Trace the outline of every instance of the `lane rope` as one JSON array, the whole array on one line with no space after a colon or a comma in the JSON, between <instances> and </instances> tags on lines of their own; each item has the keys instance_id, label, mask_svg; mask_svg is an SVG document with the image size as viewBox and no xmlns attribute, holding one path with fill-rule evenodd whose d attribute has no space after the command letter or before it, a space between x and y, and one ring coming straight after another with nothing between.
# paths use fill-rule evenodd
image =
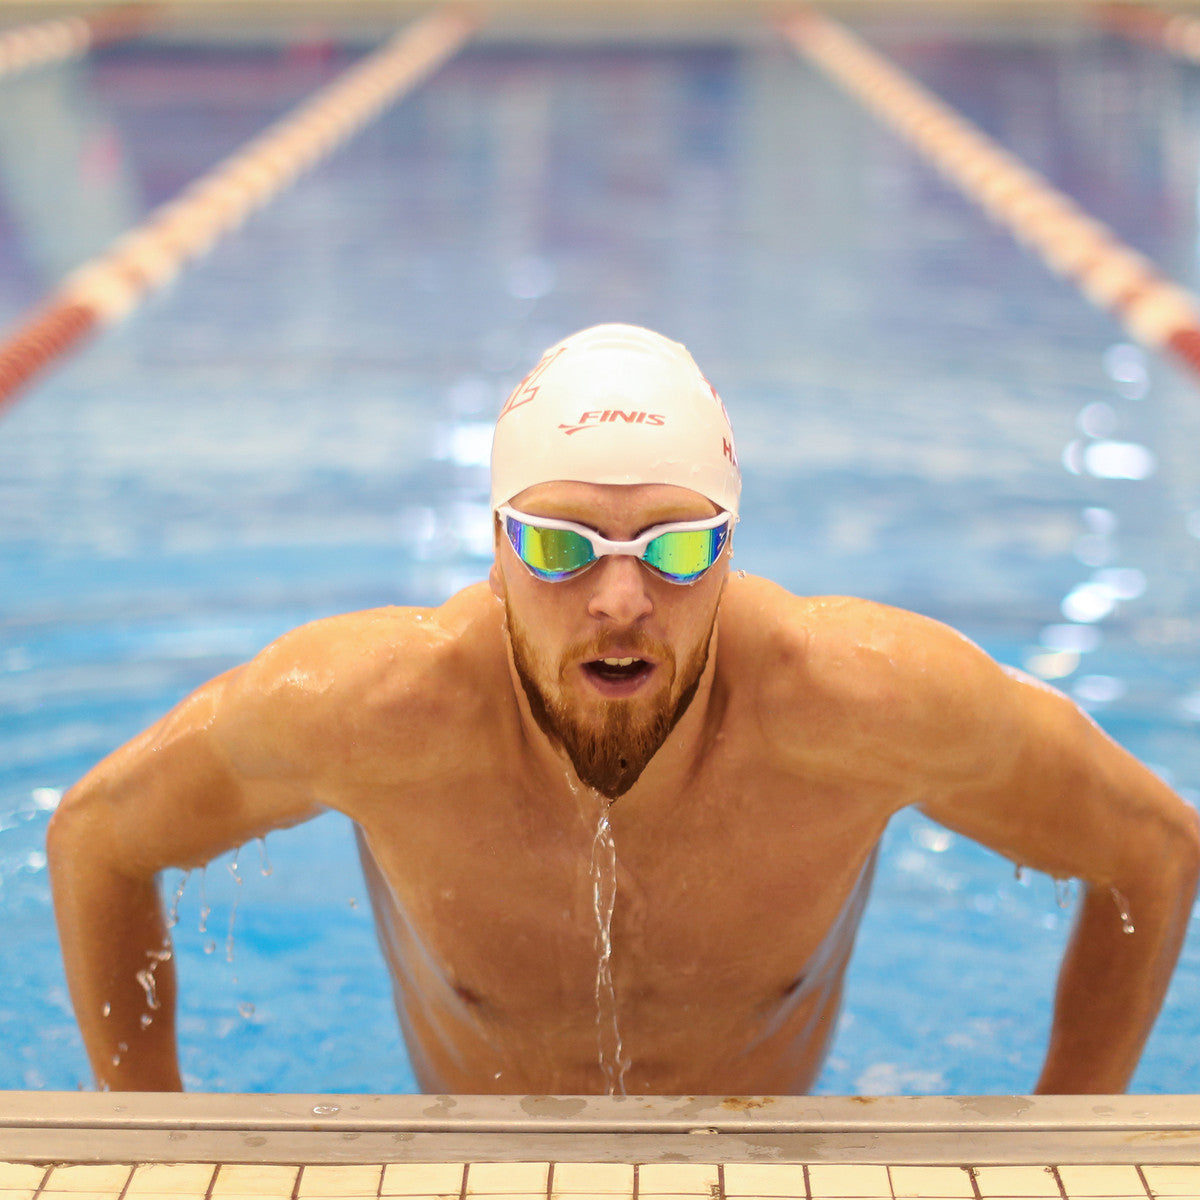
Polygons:
<instances>
[{"instance_id":1,"label":"lane rope","mask_svg":"<svg viewBox=\"0 0 1200 1200\"><path fill-rule=\"evenodd\" d=\"M120 238L106 251L70 273L56 291L26 317L0 348L0 409L26 388L35 376L95 332L124 318L148 293L169 283L188 262L207 252L219 237L239 227L245 219L436 69L481 25L481 18L458 9L441 9L419 19L275 123Z\"/></svg>"},{"instance_id":2,"label":"lane rope","mask_svg":"<svg viewBox=\"0 0 1200 1200\"><path fill-rule=\"evenodd\" d=\"M1156 46L1179 58L1195 63L1200 63L1200 18L1178 14L1171 14L1129 4L1101 5L1097 14L1101 26L1110 31L1121 34L1131 40Z\"/></svg>"},{"instance_id":3,"label":"lane rope","mask_svg":"<svg viewBox=\"0 0 1200 1200\"><path fill-rule=\"evenodd\" d=\"M45 20L0 31L0 78L50 64L85 56L91 49L136 35L154 21L156 15L152 5L128 4L87 15Z\"/></svg>"},{"instance_id":4,"label":"lane rope","mask_svg":"<svg viewBox=\"0 0 1200 1200\"><path fill-rule=\"evenodd\" d=\"M804 6L776 20L778 28L802 56L823 71L914 146L950 181L1039 256L1052 271L1073 281L1088 300L1115 316L1132 338L1155 351L1168 351L1200 378L1200 298L1163 276L1149 259L1123 243L1118 236L950 107L840 24Z\"/></svg>"}]
</instances>

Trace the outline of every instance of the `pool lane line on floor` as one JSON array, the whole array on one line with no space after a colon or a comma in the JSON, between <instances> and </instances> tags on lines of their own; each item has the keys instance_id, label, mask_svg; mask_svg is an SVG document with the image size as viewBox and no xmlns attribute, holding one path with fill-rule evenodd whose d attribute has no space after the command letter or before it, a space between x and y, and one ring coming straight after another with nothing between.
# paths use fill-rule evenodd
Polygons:
<instances>
[{"instance_id":1,"label":"pool lane line on floor","mask_svg":"<svg viewBox=\"0 0 1200 1200\"><path fill-rule=\"evenodd\" d=\"M100 1164L170 1163L381 1164L396 1162L820 1163L981 1168L986 1166L1089 1167L1155 1168L1200 1166L1200 1096L1063 1096L899 1097L287 1095L283 1094L0 1092L0 1162ZM1075 1195L1122 1196L1122 1189L1091 1192L1075 1187ZM876 1191L833 1192L829 1195L880 1196ZM1007 1195L1035 1197L1043 1193L1020 1190Z\"/></svg>"},{"instance_id":2,"label":"pool lane line on floor","mask_svg":"<svg viewBox=\"0 0 1200 1200\"><path fill-rule=\"evenodd\" d=\"M1179 58L1194 63L1200 63L1200 19L1182 14L1172 14L1139 5L1119 4L1101 5L1096 14L1100 26L1104 29L1121 35L1133 41L1158 47Z\"/></svg>"},{"instance_id":3,"label":"pool lane line on floor","mask_svg":"<svg viewBox=\"0 0 1200 1200\"><path fill-rule=\"evenodd\" d=\"M0 411L39 374L95 332L124 318L150 292L167 284L190 261L203 255L219 237L237 228L251 214L433 72L482 24L481 18L449 6L418 19L193 183L120 238L107 250L70 273L60 286L0 345Z\"/></svg>"},{"instance_id":4,"label":"pool lane line on floor","mask_svg":"<svg viewBox=\"0 0 1200 1200\"><path fill-rule=\"evenodd\" d=\"M115 6L90 14L50 19L0 30L0 80L27 70L84 56L92 49L137 35L157 19L156 6L135 3Z\"/></svg>"},{"instance_id":5,"label":"pool lane line on floor","mask_svg":"<svg viewBox=\"0 0 1200 1200\"><path fill-rule=\"evenodd\" d=\"M776 18L775 25L801 56L828 75L910 143L950 181L1035 252L1055 272L1073 281L1088 300L1113 315L1133 338L1152 350L1171 352L1200 383L1200 298L1163 276L1150 260L1122 242L1116 234L848 29L805 5Z\"/></svg>"}]
</instances>

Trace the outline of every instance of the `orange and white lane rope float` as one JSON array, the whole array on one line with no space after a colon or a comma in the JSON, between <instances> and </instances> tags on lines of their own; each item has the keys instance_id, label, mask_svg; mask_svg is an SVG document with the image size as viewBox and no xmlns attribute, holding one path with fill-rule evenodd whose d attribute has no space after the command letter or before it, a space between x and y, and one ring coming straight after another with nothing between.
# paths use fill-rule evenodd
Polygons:
<instances>
[{"instance_id":1,"label":"orange and white lane rope float","mask_svg":"<svg viewBox=\"0 0 1200 1200\"><path fill-rule=\"evenodd\" d=\"M1200 376L1200 299L1163 276L1151 261L1125 244L1111 231L922 86L842 26L806 7L779 18L779 29L803 56L820 68L909 141L951 181L1040 256L1052 270L1074 281L1089 301L1113 314L1133 338L1154 351L1170 351Z\"/></svg>"},{"instance_id":2,"label":"orange and white lane rope float","mask_svg":"<svg viewBox=\"0 0 1200 1200\"><path fill-rule=\"evenodd\" d=\"M1158 46L1176 57L1200 64L1200 19L1194 16L1167 13L1133 4L1102 5L1096 14L1101 25L1132 40Z\"/></svg>"},{"instance_id":3,"label":"orange and white lane rope float","mask_svg":"<svg viewBox=\"0 0 1200 1200\"><path fill-rule=\"evenodd\" d=\"M0 407L31 381L32 377L96 330L121 320L151 291L170 282L189 261L205 253L218 238L240 226L248 216L361 128L453 54L480 23L477 17L449 8L421 18L317 93L153 213L140 225L118 239L108 250L71 273L0 347Z\"/></svg>"},{"instance_id":4,"label":"orange and white lane rope float","mask_svg":"<svg viewBox=\"0 0 1200 1200\"><path fill-rule=\"evenodd\" d=\"M154 9L141 5L121 5L95 14L51 19L0 31L0 78L52 63L83 57L93 48L138 33L154 19Z\"/></svg>"}]
</instances>

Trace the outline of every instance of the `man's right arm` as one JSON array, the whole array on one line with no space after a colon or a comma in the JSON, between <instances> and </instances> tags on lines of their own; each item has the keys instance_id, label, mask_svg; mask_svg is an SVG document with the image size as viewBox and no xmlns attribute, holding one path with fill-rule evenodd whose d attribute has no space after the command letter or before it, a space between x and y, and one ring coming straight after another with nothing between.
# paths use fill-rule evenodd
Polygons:
<instances>
[{"instance_id":1,"label":"man's right arm","mask_svg":"<svg viewBox=\"0 0 1200 1200\"><path fill-rule=\"evenodd\" d=\"M237 751L258 741L268 756L278 756L282 737L275 721L265 718L260 687L245 687L245 673L254 671L253 663L210 681L150 729L105 759L65 795L48 829L47 848L57 921L69 989L98 1086L119 1090L179 1090L181 1086L174 1032L175 976L157 882L158 873L166 867L196 867L227 850L278 827L295 824L322 811L294 772L247 769ZM238 730L234 754L228 734Z\"/></svg>"}]
</instances>

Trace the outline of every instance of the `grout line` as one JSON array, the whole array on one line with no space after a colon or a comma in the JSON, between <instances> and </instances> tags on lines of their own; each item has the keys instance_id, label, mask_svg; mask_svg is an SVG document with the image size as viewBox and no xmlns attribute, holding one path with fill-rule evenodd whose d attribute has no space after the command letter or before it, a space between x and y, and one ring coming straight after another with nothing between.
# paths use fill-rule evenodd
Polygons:
<instances>
[{"instance_id":1,"label":"grout line","mask_svg":"<svg viewBox=\"0 0 1200 1200\"><path fill-rule=\"evenodd\" d=\"M640 1171L639 1164L633 1163L633 1183L631 1200L639 1200L640 1186Z\"/></svg>"},{"instance_id":2,"label":"grout line","mask_svg":"<svg viewBox=\"0 0 1200 1200\"><path fill-rule=\"evenodd\" d=\"M546 1191L546 1200L550 1200L553 1194L553 1188L555 1169L556 1165L554 1161L550 1161L548 1167Z\"/></svg>"},{"instance_id":3,"label":"grout line","mask_svg":"<svg viewBox=\"0 0 1200 1200\"><path fill-rule=\"evenodd\" d=\"M807 1162L802 1165L803 1176L805 1186L806 1200L812 1200L813 1195L810 1176L809 1165Z\"/></svg>"},{"instance_id":4,"label":"grout line","mask_svg":"<svg viewBox=\"0 0 1200 1200\"><path fill-rule=\"evenodd\" d=\"M37 1185L34 1191L34 1200L42 1195L47 1182L53 1168L48 1166L43 1169L43 1175L41 1180Z\"/></svg>"},{"instance_id":5,"label":"grout line","mask_svg":"<svg viewBox=\"0 0 1200 1200\"><path fill-rule=\"evenodd\" d=\"M725 1163L717 1163L717 1188L715 1200L726 1200L725 1183Z\"/></svg>"},{"instance_id":6,"label":"grout line","mask_svg":"<svg viewBox=\"0 0 1200 1200\"><path fill-rule=\"evenodd\" d=\"M964 1168L968 1175L973 1191L976 1200L983 1200L981 1189L979 1185L976 1172L977 1168L974 1166L965 1166Z\"/></svg>"},{"instance_id":7,"label":"grout line","mask_svg":"<svg viewBox=\"0 0 1200 1200\"><path fill-rule=\"evenodd\" d=\"M460 1186L460 1196L459 1200L466 1200L467 1192L469 1181L469 1175L471 1163L466 1161L463 1166L462 1178Z\"/></svg>"},{"instance_id":8,"label":"grout line","mask_svg":"<svg viewBox=\"0 0 1200 1200\"><path fill-rule=\"evenodd\" d=\"M1059 1190L1062 1200L1073 1200L1068 1195L1057 1165L1051 1165L1049 1168L1051 1175L1055 1182Z\"/></svg>"},{"instance_id":9,"label":"grout line","mask_svg":"<svg viewBox=\"0 0 1200 1200\"><path fill-rule=\"evenodd\" d=\"M1155 1194L1150 1187L1148 1182L1144 1174L1143 1167L1139 1164L1135 1164L1135 1169L1148 1197L1155 1200Z\"/></svg>"}]
</instances>

